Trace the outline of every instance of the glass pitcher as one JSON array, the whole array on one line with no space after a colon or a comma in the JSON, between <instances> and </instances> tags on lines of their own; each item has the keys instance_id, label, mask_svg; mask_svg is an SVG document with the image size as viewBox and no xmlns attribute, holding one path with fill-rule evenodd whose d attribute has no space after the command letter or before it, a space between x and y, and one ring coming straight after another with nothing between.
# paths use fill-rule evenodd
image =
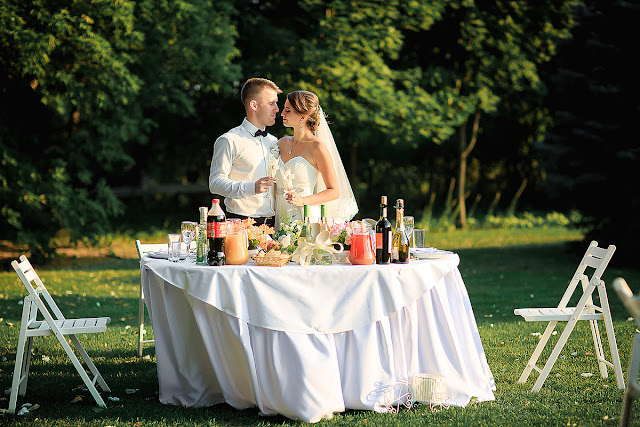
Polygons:
<instances>
[{"instance_id":1,"label":"glass pitcher","mask_svg":"<svg viewBox=\"0 0 640 427\"><path fill-rule=\"evenodd\" d=\"M249 245L247 232L241 220L237 219L231 219L227 221L227 233L225 239L225 247L224 251L227 265L240 265L245 264L249 258L248 244Z\"/></svg>"},{"instance_id":2,"label":"glass pitcher","mask_svg":"<svg viewBox=\"0 0 640 427\"><path fill-rule=\"evenodd\" d=\"M366 222L359 222L357 221L352 223L351 249L350 250L349 261L355 265L371 265L375 260L375 234L370 225Z\"/></svg>"}]
</instances>

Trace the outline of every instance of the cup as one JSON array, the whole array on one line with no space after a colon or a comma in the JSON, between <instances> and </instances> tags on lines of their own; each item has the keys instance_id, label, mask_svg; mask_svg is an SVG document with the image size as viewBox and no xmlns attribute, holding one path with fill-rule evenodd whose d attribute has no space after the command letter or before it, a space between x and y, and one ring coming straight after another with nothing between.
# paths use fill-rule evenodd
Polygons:
<instances>
[{"instance_id":1,"label":"cup","mask_svg":"<svg viewBox=\"0 0 640 427\"><path fill-rule=\"evenodd\" d=\"M180 257L181 247L181 234L177 233L169 233L168 236L168 257L169 261L175 262L179 261Z\"/></svg>"},{"instance_id":2,"label":"cup","mask_svg":"<svg viewBox=\"0 0 640 427\"><path fill-rule=\"evenodd\" d=\"M426 229L414 229L413 232L414 243L416 248L425 248L426 246Z\"/></svg>"}]
</instances>

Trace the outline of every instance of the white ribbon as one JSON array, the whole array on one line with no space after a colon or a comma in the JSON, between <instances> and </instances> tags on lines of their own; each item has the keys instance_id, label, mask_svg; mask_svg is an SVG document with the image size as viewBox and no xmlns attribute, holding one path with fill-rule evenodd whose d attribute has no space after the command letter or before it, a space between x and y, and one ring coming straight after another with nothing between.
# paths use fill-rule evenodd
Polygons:
<instances>
[{"instance_id":1,"label":"white ribbon","mask_svg":"<svg viewBox=\"0 0 640 427\"><path fill-rule=\"evenodd\" d=\"M342 253L343 249L342 243L336 243L340 246L339 250L334 248L330 239L330 235L328 231L324 230L316 235L312 241L302 242L294 252L292 255L292 260L303 266L306 266L310 264L314 250L320 250L328 252L331 256L334 263L337 260L334 254Z\"/></svg>"}]
</instances>

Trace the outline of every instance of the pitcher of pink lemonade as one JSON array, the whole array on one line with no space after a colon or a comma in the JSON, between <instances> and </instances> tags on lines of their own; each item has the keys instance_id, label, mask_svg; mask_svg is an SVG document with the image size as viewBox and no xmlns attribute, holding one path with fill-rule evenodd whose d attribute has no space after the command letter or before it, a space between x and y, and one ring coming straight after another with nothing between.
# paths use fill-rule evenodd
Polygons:
<instances>
[{"instance_id":1,"label":"pitcher of pink lemonade","mask_svg":"<svg viewBox=\"0 0 640 427\"><path fill-rule=\"evenodd\" d=\"M374 240L374 235L369 224L365 222L353 221L352 226L351 246L349 260L353 265L371 265L375 260Z\"/></svg>"},{"instance_id":2,"label":"pitcher of pink lemonade","mask_svg":"<svg viewBox=\"0 0 640 427\"><path fill-rule=\"evenodd\" d=\"M225 247L224 251L227 265L241 265L246 263L249 259L248 244L248 237L247 232L240 219L231 219L227 221L227 233L225 239Z\"/></svg>"}]
</instances>

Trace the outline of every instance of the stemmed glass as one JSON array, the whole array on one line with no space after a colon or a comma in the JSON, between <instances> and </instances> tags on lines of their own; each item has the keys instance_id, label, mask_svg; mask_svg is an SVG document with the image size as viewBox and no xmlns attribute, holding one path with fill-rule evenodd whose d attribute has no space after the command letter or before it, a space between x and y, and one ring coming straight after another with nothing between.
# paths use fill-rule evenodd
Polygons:
<instances>
[{"instance_id":1,"label":"stemmed glass","mask_svg":"<svg viewBox=\"0 0 640 427\"><path fill-rule=\"evenodd\" d=\"M415 221L413 216L404 216L404 220L405 232L410 243L410 247L414 247L413 236L413 232Z\"/></svg>"},{"instance_id":2,"label":"stemmed glass","mask_svg":"<svg viewBox=\"0 0 640 427\"><path fill-rule=\"evenodd\" d=\"M268 169L268 176L271 178L275 178L277 172L279 168L278 162L278 158L273 156L269 158ZM272 190L273 186L270 186L266 194L268 198L272 196Z\"/></svg>"},{"instance_id":3,"label":"stemmed glass","mask_svg":"<svg viewBox=\"0 0 640 427\"><path fill-rule=\"evenodd\" d=\"M195 237L197 226L196 222L188 221L183 221L181 224L181 229L182 239L186 247L186 261L192 261L192 253L190 249L191 243Z\"/></svg>"}]
</instances>

